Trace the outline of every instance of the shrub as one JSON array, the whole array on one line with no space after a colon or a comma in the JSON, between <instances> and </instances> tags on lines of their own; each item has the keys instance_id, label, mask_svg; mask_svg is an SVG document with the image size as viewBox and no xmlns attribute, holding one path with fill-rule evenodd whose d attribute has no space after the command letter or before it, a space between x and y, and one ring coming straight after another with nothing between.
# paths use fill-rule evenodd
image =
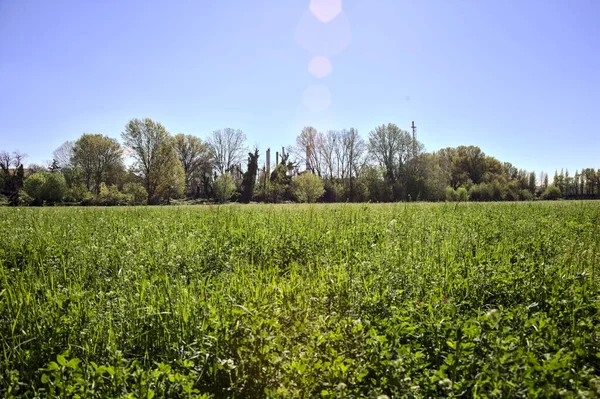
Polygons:
<instances>
[{"instance_id":1,"label":"shrub","mask_svg":"<svg viewBox=\"0 0 600 399\"><path fill-rule=\"evenodd\" d=\"M540 197L544 200L554 200L558 199L562 197L562 194L560 190L557 186L551 185L544 190L544 191Z\"/></svg>"},{"instance_id":2,"label":"shrub","mask_svg":"<svg viewBox=\"0 0 600 399\"><path fill-rule=\"evenodd\" d=\"M18 194L17 200L16 204L20 206L28 206L34 204L35 200L25 191L24 190L20 190Z\"/></svg>"},{"instance_id":3,"label":"shrub","mask_svg":"<svg viewBox=\"0 0 600 399\"><path fill-rule=\"evenodd\" d=\"M534 196L532 192L527 189L523 189L519 191L519 199L524 201L528 201L533 200Z\"/></svg>"},{"instance_id":4,"label":"shrub","mask_svg":"<svg viewBox=\"0 0 600 399\"><path fill-rule=\"evenodd\" d=\"M482 190L480 185L472 185L470 189L469 190L469 197L471 201L482 201L483 197Z\"/></svg>"},{"instance_id":5,"label":"shrub","mask_svg":"<svg viewBox=\"0 0 600 399\"><path fill-rule=\"evenodd\" d=\"M300 202L313 203L323 195L325 191L323 181L317 176L309 172L306 172L293 179L293 193ZM334 185L334 191L337 191L337 186Z\"/></svg>"},{"instance_id":6,"label":"shrub","mask_svg":"<svg viewBox=\"0 0 600 399\"><path fill-rule=\"evenodd\" d=\"M468 201L469 195L467 189L464 187L460 187L456 190L457 200L461 202L465 202Z\"/></svg>"},{"instance_id":7,"label":"shrub","mask_svg":"<svg viewBox=\"0 0 600 399\"><path fill-rule=\"evenodd\" d=\"M452 187L448 186L445 191L445 197L446 201L450 202L454 202L457 201L458 198L457 193Z\"/></svg>"},{"instance_id":8,"label":"shrub","mask_svg":"<svg viewBox=\"0 0 600 399\"><path fill-rule=\"evenodd\" d=\"M78 184L69 189L64 197L64 201L74 203L88 204L92 202L94 197L93 197L92 193L89 192L84 184Z\"/></svg>"},{"instance_id":9,"label":"shrub","mask_svg":"<svg viewBox=\"0 0 600 399\"><path fill-rule=\"evenodd\" d=\"M123 192L131 197L133 205L141 205L147 203L148 197L147 191L142 184L138 183L126 183L123 187Z\"/></svg>"},{"instance_id":10,"label":"shrub","mask_svg":"<svg viewBox=\"0 0 600 399\"><path fill-rule=\"evenodd\" d=\"M224 203L230 199L234 193L236 189L233 179L230 173L224 173L217 177L214 182L214 189L216 200L220 203Z\"/></svg>"},{"instance_id":11,"label":"shrub","mask_svg":"<svg viewBox=\"0 0 600 399\"><path fill-rule=\"evenodd\" d=\"M67 192L67 186L63 174L42 171L33 174L26 179L24 183L24 190L32 200L32 204L41 205L45 202L60 202Z\"/></svg>"},{"instance_id":12,"label":"shrub","mask_svg":"<svg viewBox=\"0 0 600 399\"><path fill-rule=\"evenodd\" d=\"M103 181L100 185L100 192L96 198L96 203L99 205L111 206L124 205L128 205L133 201L133 197L127 194L124 194L119 191L116 185L111 185L109 188Z\"/></svg>"}]
</instances>

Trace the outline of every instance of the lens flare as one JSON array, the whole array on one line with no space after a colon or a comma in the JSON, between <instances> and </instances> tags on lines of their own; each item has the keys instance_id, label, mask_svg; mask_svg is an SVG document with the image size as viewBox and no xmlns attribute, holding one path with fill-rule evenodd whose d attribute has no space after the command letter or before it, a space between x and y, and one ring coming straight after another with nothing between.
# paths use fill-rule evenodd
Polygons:
<instances>
[{"instance_id":1,"label":"lens flare","mask_svg":"<svg viewBox=\"0 0 600 399\"><path fill-rule=\"evenodd\" d=\"M329 57L340 53L351 44L351 32L350 23L345 13L341 13L337 18L329 23L325 24L316 18L311 12L306 11L302 16L297 26L295 34L295 40L305 49L311 53Z\"/></svg>"},{"instance_id":2,"label":"lens flare","mask_svg":"<svg viewBox=\"0 0 600 399\"><path fill-rule=\"evenodd\" d=\"M342 0L311 0L310 3L309 9L321 22L326 23L331 21L337 17L341 13L342 9Z\"/></svg>"},{"instance_id":3,"label":"lens flare","mask_svg":"<svg viewBox=\"0 0 600 399\"><path fill-rule=\"evenodd\" d=\"M309 71L313 75L318 78L322 78L331 73L332 71L332 67L331 63L328 58L322 56L318 56L313 58L310 62L308 67Z\"/></svg>"}]
</instances>

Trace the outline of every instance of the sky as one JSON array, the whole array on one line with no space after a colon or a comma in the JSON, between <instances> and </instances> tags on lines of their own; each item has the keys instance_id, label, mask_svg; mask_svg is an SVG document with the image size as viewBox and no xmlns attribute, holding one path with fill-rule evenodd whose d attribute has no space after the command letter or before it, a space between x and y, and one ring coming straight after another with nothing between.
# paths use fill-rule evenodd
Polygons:
<instances>
[{"instance_id":1,"label":"sky","mask_svg":"<svg viewBox=\"0 0 600 399\"><path fill-rule=\"evenodd\" d=\"M228 127L244 130L248 146L275 150L293 144L304 126L313 126L320 131L355 127L365 139L376 126L393 122L407 131L415 120L418 138L428 151L459 145L477 145L487 154L529 171L554 173L556 169L600 168L600 0L293 0L114 0L92 1L68 0L0 0L0 150L19 150L28 154L28 163L51 161L53 150L66 140L76 140L82 133L101 133L118 139L129 119L148 117L163 124L172 133L192 134L204 139L215 130Z\"/></svg>"}]
</instances>

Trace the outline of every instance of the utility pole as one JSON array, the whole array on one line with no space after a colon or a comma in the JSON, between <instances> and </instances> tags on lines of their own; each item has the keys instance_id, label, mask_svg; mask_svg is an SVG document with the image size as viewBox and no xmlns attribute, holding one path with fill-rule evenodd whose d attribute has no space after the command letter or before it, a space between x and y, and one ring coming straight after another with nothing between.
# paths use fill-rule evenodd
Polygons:
<instances>
[{"instance_id":1,"label":"utility pole","mask_svg":"<svg viewBox=\"0 0 600 399\"><path fill-rule=\"evenodd\" d=\"M417 127L415 125L414 121L412 121L412 126L411 124L412 132L412 157L415 158L416 158L417 146L416 135L416 131Z\"/></svg>"}]
</instances>

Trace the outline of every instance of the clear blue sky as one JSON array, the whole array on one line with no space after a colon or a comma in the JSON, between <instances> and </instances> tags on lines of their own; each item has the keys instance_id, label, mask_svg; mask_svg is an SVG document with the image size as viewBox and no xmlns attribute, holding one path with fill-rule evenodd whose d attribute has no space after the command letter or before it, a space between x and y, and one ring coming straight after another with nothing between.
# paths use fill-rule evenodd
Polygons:
<instances>
[{"instance_id":1,"label":"clear blue sky","mask_svg":"<svg viewBox=\"0 0 600 399\"><path fill-rule=\"evenodd\" d=\"M600 0L374 0L342 0L342 12L325 24L309 11L309 0L264 0L158 1L0 0L0 149L25 151L36 164L51 159L52 151L66 140L74 140L85 132L119 137L128 119L150 117L164 124L173 133L183 132L204 138L213 130L225 127L241 128L247 134L249 146L278 148L293 144L303 125L312 125L321 130L356 127L364 138L378 124L393 122L407 130L412 120L418 125L418 136L428 151L464 144L479 145L486 153L529 170L553 172L557 168L600 167ZM317 56L328 57L333 71L320 79L308 71L310 60Z\"/></svg>"}]
</instances>

